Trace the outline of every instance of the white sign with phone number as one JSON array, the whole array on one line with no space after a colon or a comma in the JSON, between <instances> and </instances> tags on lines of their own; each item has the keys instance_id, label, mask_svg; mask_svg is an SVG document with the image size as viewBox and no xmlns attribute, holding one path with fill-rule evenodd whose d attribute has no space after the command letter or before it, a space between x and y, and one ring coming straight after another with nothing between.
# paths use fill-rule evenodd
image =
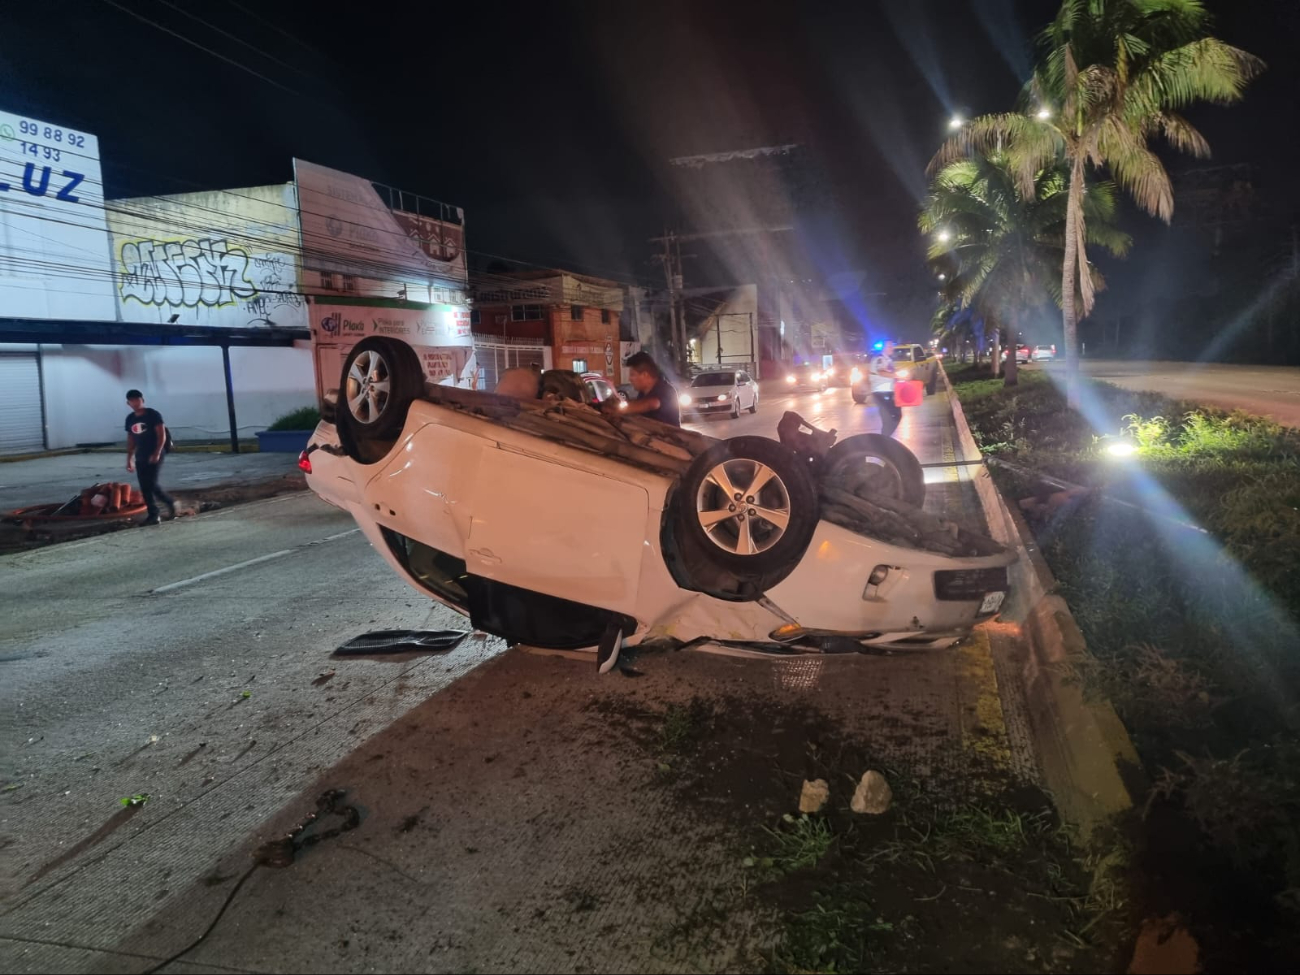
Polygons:
<instances>
[{"instance_id":1,"label":"white sign with phone number","mask_svg":"<svg viewBox=\"0 0 1300 975\"><path fill-rule=\"evenodd\" d=\"M37 319L114 320L116 312L97 137L30 117L0 111L0 265L9 270L0 280L0 305L8 316ZM72 268L58 275L49 274L48 268Z\"/></svg>"}]
</instances>

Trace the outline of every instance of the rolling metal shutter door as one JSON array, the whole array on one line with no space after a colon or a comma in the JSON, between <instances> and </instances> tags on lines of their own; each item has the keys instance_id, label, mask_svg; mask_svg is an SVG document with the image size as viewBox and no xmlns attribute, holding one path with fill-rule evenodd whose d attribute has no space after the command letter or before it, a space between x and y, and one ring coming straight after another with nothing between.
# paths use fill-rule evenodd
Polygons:
<instances>
[{"instance_id":1,"label":"rolling metal shutter door","mask_svg":"<svg viewBox=\"0 0 1300 975\"><path fill-rule=\"evenodd\" d=\"M0 455L5 455L39 451L44 449L44 421L38 361L35 353L0 353Z\"/></svg>"}]
</instances>

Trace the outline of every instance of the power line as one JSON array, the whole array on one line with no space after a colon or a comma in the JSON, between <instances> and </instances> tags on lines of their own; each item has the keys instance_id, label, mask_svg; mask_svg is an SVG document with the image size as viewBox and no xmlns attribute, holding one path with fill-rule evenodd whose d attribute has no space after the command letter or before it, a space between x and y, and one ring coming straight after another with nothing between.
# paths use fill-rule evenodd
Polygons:
<instances>
[{"instance_id":1,"label":"power line","mask_svg":"<svg viewBox=\"0 0 1300 975\"><path fill-rule=\"evenodd\" d=\"M301 37L265 18L234 0L227 0L230 4L241 12L283 35L318 57L322 58L326 57L319 50L303 41Z\"/></svg>"},{"instance_id":2,"label":"power line","mask_svg":"<svg viewBox=\"0 0 1300 975\"><path fill-rule=\"evenodd\" d=\"M169 28L128 8L113 0L103 0L106 4L215 57L278 88L295 95L301 95L298 91L276 81L238 61L211 49L187 36Z\"/></svg>"},{"instance_id":3,"label":"power line","mask_svg":"<svg viewBox=\"0 0 1300 975\"><path fill-rule=\"evenodd\" d=\"M160 2L181 14L238 43L260 55L312 81L312 76L295 66L259 48L235 34L215 25L167 0L158 0Z\"/></svg>"}]
</instances>

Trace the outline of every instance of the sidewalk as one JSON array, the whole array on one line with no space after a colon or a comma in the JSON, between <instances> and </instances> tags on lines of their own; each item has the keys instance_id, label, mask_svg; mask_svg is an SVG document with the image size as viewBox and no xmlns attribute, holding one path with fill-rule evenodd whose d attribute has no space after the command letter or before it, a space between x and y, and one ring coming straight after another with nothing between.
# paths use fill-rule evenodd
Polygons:
<instances>
[{"instance_id":1,"label":"sidewalk","mask_svg":"<svg viewBox=\"0 0 1300 975\"><path fill-rule=\"evenodd\" d=\"M91 451L82 453L39 457L0 464L0 514L31 505L66 501L88 486L107 481L119 481L136 484L136 476L125 469L125 451ZM161 478L163 488L186 495L200 490L258 483L297 473L296 456L289 453L245 453L176 451L166 457Z\"/></svg>"}]
</instances>

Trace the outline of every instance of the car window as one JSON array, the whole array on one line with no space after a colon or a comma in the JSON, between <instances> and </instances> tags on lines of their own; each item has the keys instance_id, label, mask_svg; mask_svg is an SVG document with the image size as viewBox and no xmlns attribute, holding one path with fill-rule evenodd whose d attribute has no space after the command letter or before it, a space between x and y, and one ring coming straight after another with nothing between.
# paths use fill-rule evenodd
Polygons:
<instances>
[{"instance_id":1,"label":"car window","mask_svg":"<svg viewBox=\"0 0 1300 975\"><path fill-rule=\"evenodd\" d=\"M735 373L729 372L712 372L710 373L703 373L695 377L691 384L694 387L723 386L729 386L734 384L735 380Z\"/></svg>"},{"instance_id":2,"label":"car window","mask_svg":"<svg viewBox=\"0 0 1300 975\"><path fill-rule=\"evenodd\" d=\"M893 360L909 362L913 361L912 350L906 347L904 348L895 348L893 355Z\"/></svg>"},{"instance_id":3,"label":"car window","mask_svg":"<svg viewBox=\"0 0 1300 975\"><path fill-rule=\"evenodd\" d=\"M613 388L609 383L602 380L587 380L587 385L594 399L602 402L614 394Z\"/></svg>"}]
</instances>

